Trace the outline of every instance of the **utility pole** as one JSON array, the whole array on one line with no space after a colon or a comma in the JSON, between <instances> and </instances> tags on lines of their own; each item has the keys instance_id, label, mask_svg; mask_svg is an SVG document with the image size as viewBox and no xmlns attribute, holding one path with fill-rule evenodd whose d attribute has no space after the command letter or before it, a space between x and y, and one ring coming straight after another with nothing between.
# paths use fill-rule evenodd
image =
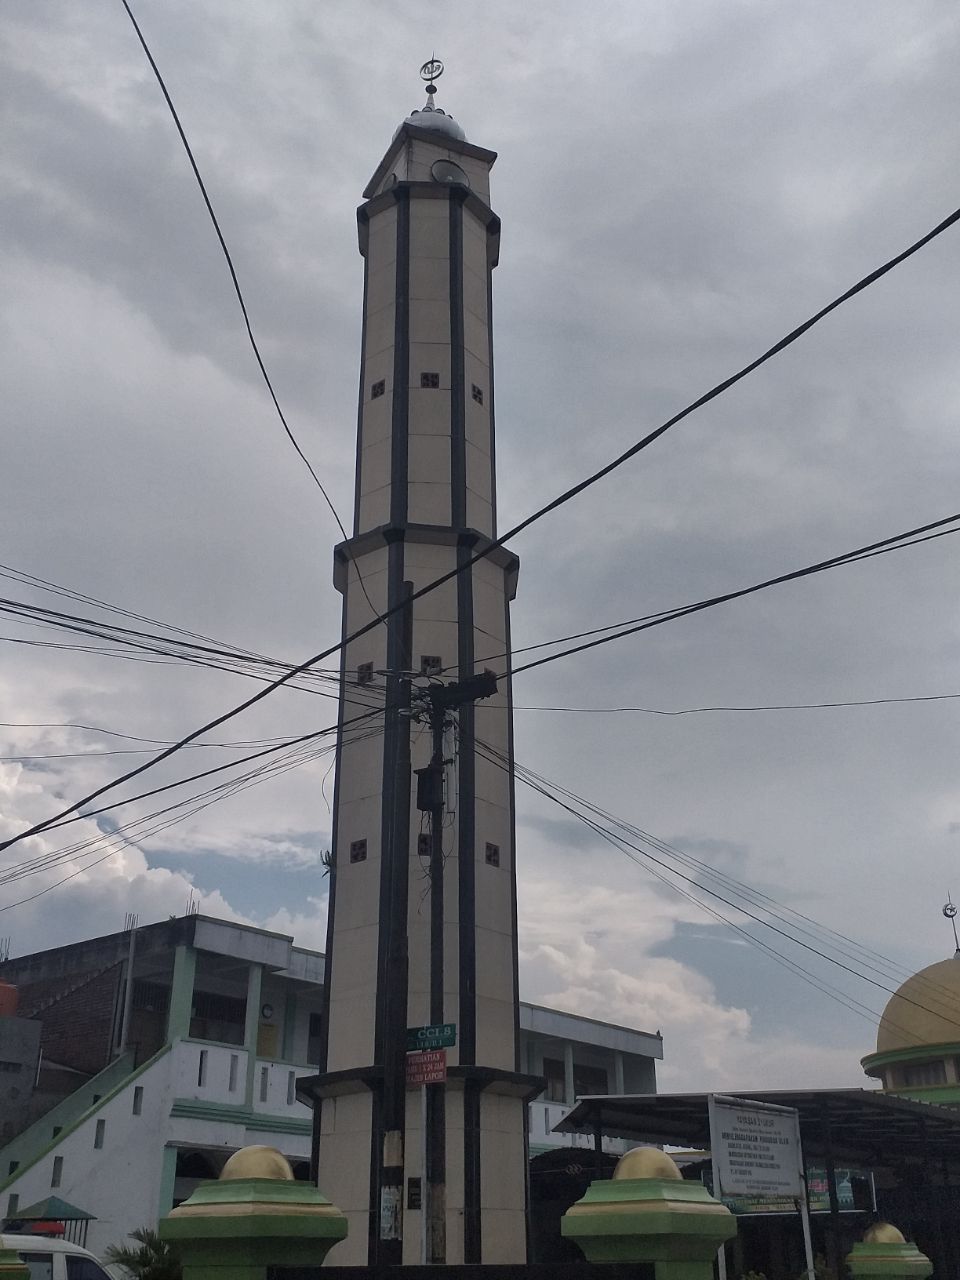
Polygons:
<instances>
[{"instance_id":1,"label":"utility pole","mask_svg":"<svg viewBox=\"0 0 960 1280\"><path fill-rule=\"evenodd\" d=\"M377 1261L386 1266L402 1265L403 1181L406 1085L405 1035L407 1016L408 954L407 921L407 893L410 815L410 680L398 673L409 668L412 640L411 583L402 583L403 610L389 622L387 693L385 707L385 766L394 779L388 837L384 844L384 857L389 867L385 882L387 898L384 926L386 936L384 981L387 993L382 1031L384 1078L379 1123L379 1197Z\"/></svg>"},{"instance_id":2,"label":"utility pole","mask_svg":"<svg viewBox=\"0 0 960 1280\"><path fill-rule=\"evenodd\" d=\"M430 686L425 692L427 717L431 726L432 750L429 766L418 771L417 808L430 816L429 882L430 886L430 1019L434 1025L444 1023L444 871L443 828L446 808L444 790L444 741L449 713L467 704L494 695L497 690L496 674L487 670L461 681ZM446 1139L445 1082L424 1085L424 1259L427 1264L442 1265L446 1260Z\"/></svg>"}]
</instances>

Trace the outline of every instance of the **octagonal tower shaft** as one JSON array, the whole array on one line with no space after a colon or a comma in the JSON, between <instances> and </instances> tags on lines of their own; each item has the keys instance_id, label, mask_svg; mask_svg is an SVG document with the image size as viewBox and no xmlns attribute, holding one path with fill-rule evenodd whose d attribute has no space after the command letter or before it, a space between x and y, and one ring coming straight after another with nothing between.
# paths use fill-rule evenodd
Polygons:
<instances>
[{"instance_id":1,"label":"octagonal tower shaft","mask_svg":"<svg viewBox=\"0 0 960 1280\"><path fill-rule=\"evenodd\" d=\"M491 286L499 245L499 221L489 207L489 172L496 155L438 131L406 122L367 187L357 220L365 266L354 536L335 550L335 580L342 595L345 638L386 610L398 610L342 650L340 720L329 919L322 1074L313 1083L318 1184L349 1215L351 1236L333 1254L333 1262L419 1261L426 1194L421 1090L405 1088L405 1029L442 1020L458 1028L445 1089L446 1261L521 1261L525 1256L526 1108L532 1081L519 1074L515 849L510 688L503 680L495 697L452 713L444 740L445 780L441 896L429 872L430 827L417 805L414 771L430 763L431 735L416 719L420 670L459 682L488 666L504 671L510 646L509 609L519 562L501 547L471 566L468 561L496 537ZM412 603L412 593L455 568L459 575Z\"/></svg>"}]
</instances>

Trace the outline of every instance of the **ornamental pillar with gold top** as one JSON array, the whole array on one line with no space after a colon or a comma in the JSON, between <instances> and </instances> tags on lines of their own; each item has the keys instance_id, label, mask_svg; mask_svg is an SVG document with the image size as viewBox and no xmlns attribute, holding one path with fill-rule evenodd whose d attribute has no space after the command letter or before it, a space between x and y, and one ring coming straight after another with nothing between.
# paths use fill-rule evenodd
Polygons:
<instances>
[{"instance_id":1,"label":"ornamental pillar with gold top","mask_svg":"<svg viewBox=\"0 0 960 1280\"><path fill-rule=\"evenodd\" d=\"M861 1243L856 1244L845 1260L853 1279L879 1277L888 1280L924 1280L933 1272L933 1263L912 1243L908 1243L896 1227L888 1223L880 1222L868 1228Z\"/></svg>"},{"instance_id":2,"label":"ornamental pillar with gold top","mask_svg":"<svg viewBox=\"0 0 960 1280\"><path fill-rule=\"evenodd\" d=\"M723 1243L737 1234L736 1218L698 1182L684 1181L674 1161L665 1153L654 1148L635 1148L620 1158L611 1180L592 1181L584 1197L569 1209L561 1221L562 1237L575 1241L589 1262L654 1262L656 1280L711 1280L714 1257Z\"/></svg>"},{"instance_id":3,"label":"ornamental pillar with gold top","mask_svg":"<svg viewBox=\"0 0 960 1280\"><path fill-rule=\"evenodd\" d=\"M26 1263L22 1262L18 1254L11 1248L4 1247L1 1237L0 1239L0 1280L30 1280L30 1270Z\"/></svg>"},{"instance_id":4,"label":"ornamental pillar with gold top","mask_svg":"<svg viewBox=\"0 0 960 1280\"><path fill-rule=\"evenodd\" d=\"M266 1280L268 1268L320 1266L332 1246L347 1236L347 1218L311 1184L295 1181L288 1161L279 1151L266 1146L250 1146L235 1153L226 1163L218 1181L204 1182L189 1199L160 1221L159 1234L182 1260L184 1280Z\"/></svg>"}]
</instances>

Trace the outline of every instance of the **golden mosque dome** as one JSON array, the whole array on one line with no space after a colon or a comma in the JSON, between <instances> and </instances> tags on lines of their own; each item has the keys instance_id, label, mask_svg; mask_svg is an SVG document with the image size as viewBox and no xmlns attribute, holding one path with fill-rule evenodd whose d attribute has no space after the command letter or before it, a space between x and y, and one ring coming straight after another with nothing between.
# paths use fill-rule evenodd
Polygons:
<instances>
[{"instance_id":1,"label":"golden mosque dome","mask_svg":"<svg viewBox=\"0 0 960 1280\"><path fill-rule=\"evenodd\" d=\"M674 1161L668 1154L657 1148L649 1147L637 1147L631 1149L621 1156L612 1176L615 1180L630 1179L682 1180L682 1174Z\"/></svg>"},{"instance_id":2,"label":"golden mosque dome","mask_svg":"<svg viewBox=\"0 0 960 1280\"><path fill-rule=\"evenodd\" d=\"M928 966L907 980L889 1000L880 1021L877 1038L877 1055L935 1045L960 1044L960 951L948 959Z\"/></svg>"},{"instance_id":3,"label":"golden mosque dome","mask_svg":"<svg viewBox=\"0 0 960 1280\"><path fill-rule=\"evenodd\" d=\"M293 1181L294 1177L290 1164L278 1150L268 1146L254 1145L243 1148L232 1154L226 1162L220 1175L220 1180L225 1181L256 1178L289 1181Z\"/></svg>"},{"instance_id":4,"label":"golden mosque dome","mask_svg":"<svg viewBox=\"0 0 960 1280\"><path fill-rule=\"evenodd\" d=\"M863 1242L867 1244L906 1244L905 1238L899 1229L887 1222L877 1222L869 1227L864 1233Z\"/></svg>"}]
</instances>

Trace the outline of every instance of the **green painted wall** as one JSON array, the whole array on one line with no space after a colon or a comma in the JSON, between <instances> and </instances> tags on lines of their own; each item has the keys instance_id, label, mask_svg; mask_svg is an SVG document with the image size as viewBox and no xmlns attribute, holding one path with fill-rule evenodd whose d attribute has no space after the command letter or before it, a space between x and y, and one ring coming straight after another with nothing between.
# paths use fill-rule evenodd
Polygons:
<instances>
[{"instance_id":1,"label":"green painted wall","mask_svg":"<svg viewBox=\"0 0 960 1280\"><path fill-rule=\"evenodd\" d=\"M189 1036L190 1028L196 965L196 953L193 948L183 944L176 946L169 1007L167 1039L169 1043Z\"/></svg>"},{"instance_id":2,"label":"green painted wall","mask_svg":"<svg viewBox=\"0 0 960 1280\"><path fill-rule=\"evenodd\" d=\"M245 1104L247 1108L252 1108L256 1080L257 1044L260 1016L262 981L262 965L252 963L249 967L246 1007L244 1045L247 1052L247 1070Z\"/></svg>"}]
</instances>

